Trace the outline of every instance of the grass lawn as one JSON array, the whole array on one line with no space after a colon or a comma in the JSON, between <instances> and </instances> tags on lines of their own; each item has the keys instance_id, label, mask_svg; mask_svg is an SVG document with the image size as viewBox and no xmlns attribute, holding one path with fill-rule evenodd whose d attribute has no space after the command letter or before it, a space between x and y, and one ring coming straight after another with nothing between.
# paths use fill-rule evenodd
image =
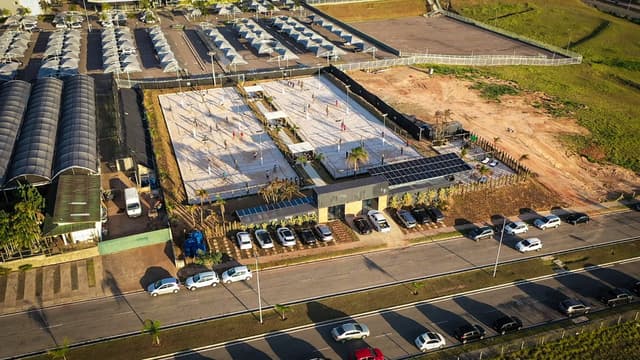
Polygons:
<instances>
[{"instance_id":1,"label":"grass lawn","mask_svg":"<svg viewBox=\"0 0 640 360\"><path fill-rule=\"evenodd\" d=\"M258 313L247 314L190 325L162 330L160 334L161 347L151 346L151 337L147 335L138 335L72 349L69 358L87 359L142 358L229 341L236 339L290 328L380 309L429 299L535 277L553 273L552 262L538 259L533 259L518 263L506 264L499 266L496 278L492 278L492 267L459 273L454 275L433 278L418 282L416 287L410 283L391 286L348 295L333 297L301 304L291 305L285 314L287 320L281 321L280 314L271 309L266 309L263 314L264 325L257 325ZM623 244L576 252L571 255L575 259L587 259L591 265L600 258L604 261L611 261L640 256L640 241L627 244ZM33 359L46 359L45 354Z\"/></svg>"},{"instance_id":2,"label":"grass lawn","mask_svg":"<svg viewBox=\"0 0 640 360\"><path fill-rule=\"evenodd\" d=\"M541 91L553 97L553 101L541 105L555 115L576 117L580 123L590 131L590 135L566 139L575 151L595 160L606 160L640 172L640 157L637 152L640 145L640 90L640 28L637 24L600 12L578 0L532 0L525 2L518 0L457 0L452 2L455 10L461 14L538 40L575 51L583 55L583 64L559 67L536 67L514 66L484 68L483 72L499 78L515 81L521 88L534 91Z\"/></svg>"}]
</instances>

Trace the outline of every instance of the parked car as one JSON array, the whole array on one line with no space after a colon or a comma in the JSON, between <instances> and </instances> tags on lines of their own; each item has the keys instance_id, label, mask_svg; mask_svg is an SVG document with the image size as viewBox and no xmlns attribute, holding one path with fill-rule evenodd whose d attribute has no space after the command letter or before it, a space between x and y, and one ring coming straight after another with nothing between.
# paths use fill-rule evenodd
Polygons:
<instances>
[{"instance_id":1,"label":"parked car","mask_svg":"<svg viewBox=\"0 0 640 360\"><path fill-rule=\"evenodd\" d=\"M504 230L507 234L511 235L522 234L527 232L528 230L528 225L525 223L521 221L516 221L518 222L511 222L506 225Z\"/></svg>"},{"instance_id":2,"label":"parked car","mask_svg":"<svg viewBox=\"0 0 640 360\"><path fill-rule=\"evenodd\" d=\"M324 224L317 224L314 228L315 231L317 236L320 240L325 242L327 241L331 241L334 239L332 233L332 232L328 225Z\"/></svg>"},{"instance_id":3,"label":"parked car","mask_svg":"<svg viewBox=\"0 0 640 360\"><path fill-rule=\"evenodd\" d=\"M464 344L470 341L478 340L483 339L485 334L485 330L480 325L467 323L454 330L454 335L458 340Z\"/></svg>"},{"instance_id":4,"label":"parked car","mask_svg":"<svg viewBox=\"0 0 640 360\"><path fill-rule=\"evenodd\" d=\"M251 270L246 266L238 266L231 268L222 273L222 283L229 284L233 282L243 281L247 281L251 280L252 276Z\"/></svg>"},{"instance_id":5,"label":"parked car","mask_svg":"<svg viewBox=\"0 0 640 360\"><path fill-rule=\"evenodd\" d=\"M173 293L177 293L180 289L179 281L175 278L171 277L169 278L165 278L157 281L151 284L147 288L147 290L150 295L155 297L159 295Z\"/></svg>"},{"instance_id":6,"label":"parked car","mask_svg":"<svg viewBox=\"0 0 640 360\"><path fill-rule=\"evenodd\" d=\"M198 288L205 287L209 286L216 287L220 281L218 275L213 271L208 271L199 273L187 278L185 282L185 286L188 290L193 291L197 290Z\"/></svg>"},{"instance_id":7,"label":"parked car","mask_svg":"<svg viewBox=\"0 0 640 360\"><path fill-rule=\"evenodd\" d=\"M581 301L576 299L566 299L561 301L559 307L560 311L567 316L571 317L573 316L586 314L590 312L591 307L586 305Z\"/></svg>"},{"instance_id":8,"label":"parked car","mask_svg":"<svg viewBox=\"0 0 640 360\"><path fill-rule=\"evenodd\" d=\"M640 211L640 202L638 202L631 206L632 209L636 211Z\"/></svg>"},{"instance_id":9,"label":"parked car","mask_svg":"<svg viewBox=\"0 0 640 360\"><path fill-rule=\"evenodd\" d=\"M251 238L249 233L244 231L243 231L236 233L236 237L238 245L241 250L248 250L252 249L252 243Z\"/></svg>"},{"instance_id":10,"label":"parked car","mask_svg":"<svg viewBox=\"0 0 640 360\"><path fill-rule=\"evenodd\" d=\"M420 351L424 352L430 350L443 348L445 346L446 342L444 338L441 334L435 332L427 331L416 338L414 342Z\"/></svg>"},{"instance_id":11,"label":"parked car","mask_svg":"<svg viewBox=\"0 0 640 360\"><path fill-rule=\"evenodd\" d=\"M518 242L515 246L516 250L517 250L522 253L530 251L538 251L542 249L542 243L540 239L538 238L529 238Z\"/></svg>"},{"instance_id":12,"label":"parked car","mask_svg":"<svg viewBox=\"0 0 640 360\"><path fill-rule=\"evenodd\" d=\"M356 349L353 354L352 357L353 360L384 360L385 358L383 354L380 349L376 348L367 347L365 348Z\"/></svg>"},{"instance_id":13,"label":"parked car","mask_svg":"<svg viewBox=\"0 0 640 360\"><path fill-rule=\"evenodd\" d=\"M492 227L488 226L483 226L485 227L480 227L473 230L469 233L469 237L473 240L478 241L485 238L490 238L494 236L494 231Z\"/></svg>"},{"instance_id":14,"label":"parked car","mask_svg":"<svg viewBox=\"0 0 640 360\"><path fill-rule=\"evenodd\" d=\"M273 248L274 246L273 241L268 231L264 229L259 229L255 231L255 236L260 247L264 249Z\"/></svg>"},{"instance_id":15,"label":"parked car","mask_svg":"<svg viewBox=\"0 0 640 360\"><path fill-rule=\"evenodd\" d=\"M315 244L317 241L316 237L312 229L310 228L302 228L299 232L299 237L302 242L303 243L307 245Z\"/></svg>"},{"instance_id":16,"label":"parked car","mask_svg":"<svg viewBox=\"0 0 640 360\"><path fill-rule=\"evenodd\" d=\"M332 329L331 334L335 341L339 341L344 342L348 340L359 339L364 339L370 335L369 329L366 325L358 323L346 323Z\"/></svg>"},{"instance_id":17,"label":"parked car","mask_svg":"<svg viewBox=\"0 0 640 360\"><path fill-rule=\"evenodd\" d=\"M618 305L622 305L630 303L634 299L630 291L626 289L620 288L612 288L614 289L609 289L605 292L603 294L600 299L605 304L610 307L615 307Z\"/></svg>"},{"instance_id":18,"label":"parked car","mask_svg":"<svg viewBox=\"0 0 640 360\"><path fill-rule=\"evenodd\" d=\"M488 164L490 163L492 159L490 157L486 157L480 162L483 164Z\"/></svg>"},{"instance_id":19,"label":"parked car","mask_svg":"<svg viewBox=\"0 0 640 360\"><path fill-rule=\"evenodd\" d=\"M295 237L293 233L289 228L285 227L282 227L277 229L276 233L280 242L283 246L295 246L296 242L295 241Z\"/></svg>"},{"instance_id":20,"label":"parked car","mask_svg":"<svg viewBox=\"0 0 640 360\"><path fill-rule=\"evenodd\" d=\"M561 225L561 220L558 216L554 215L549 215L544 217L536 219L534 222L534 226L542 230L545 230L549 228L557 228Z\"/></svg>"},{"instance_id":21,"label":"parked car","mask_svg":"<svg viewBox=\"0 0 640 360\"><path fill-rule=\"evenodd\" d=\"M443 212L442 214L441 210L436 207L432 206L431 206L427 208L427 211L431 218L433 222L443 222L445 218Z\"/></svg>"},{"instance_id":22,"label":"parked car","mask_svg":"<svg viewBox=\"0 0 640 360\"><path fill-rule=\"evenodd\" d=\"M491 167L495 167L500 163L495 159L493 159L493 160L489 162L489 166Z\"/></svg>"},{"instance_id":23,"label":"parked car","mask_svg":"<svg viewBox=\"0 0 640 360\"><path fill-rule=\"evenodd\" d=\"M370 234L372 231L370 224L365 218L361 217L355 217L353 221L354 226L361 235Z\"/></svg>"},{"instance_id":24,"label":"parked car","mask_svg":"<svg viewBox=\"0 0 640 360\"><path fill-rule=\"evenodd\" d=\"M404 227L408 229L416 226L416 220L411 213L407 210L401 209L396 212L397 217L398 219Z\"/></svg>"},{"instance_id":25,"label":"parked car","mask_svg":"<svg viewBox=\"0 0 640 360\"><path fill-rule=\"evenodd\" d=\"M494 320L493 327L499 334L503 335L508 332L520 330L522 327L522 321L518 318L514 316L504 316Z\"/></svg>"},{"instance_id":26,"label":"parked car","mask_svg":"<svg viewBox=\"0 0 640 360\"><path fill-rule=\"evenodd\" d=\"M375 229L379 232L389 232L391 228L389 224L384 216L380 211L374 210L370 210L367 214Z\"/></svg>"},{"instance_id":27,"label":"parked car","mask_svg":"<svg viewBox=\"0 0 640 360\"><path fill-rule=\"evenodd\" d=\"M575 225L582 223L587 223L591 220L590 219L588 215L584 213L572 213L565 217L566 222L570 224Z\"/></svg>"},{"instance_id":28,"label":"parked car","mask_svg":"<svg viewBox=\"0 0 640 360\"><path fill-rule=\"evenodd\" d=\"M427 212L426 208L420 206L412 209L411 213L418 224L427 224L431 222L431 220L430 216Z\"/></svg>"},{"instance_id":29,"label":"parked car","mask_svg":"<svg viewBox=\"0 0 640 360\"><path fill-rule=\"evenodd\" d=\"M636 294L640 295L640 281L638 281L634 283L632 289Z\"/></svg>"}]
</instances>

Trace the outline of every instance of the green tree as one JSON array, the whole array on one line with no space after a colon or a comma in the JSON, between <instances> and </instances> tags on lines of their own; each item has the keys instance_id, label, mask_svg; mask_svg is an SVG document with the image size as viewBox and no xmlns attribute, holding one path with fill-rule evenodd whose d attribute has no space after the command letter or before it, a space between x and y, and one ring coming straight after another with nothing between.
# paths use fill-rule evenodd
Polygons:
<instances>
[{"instance_id":1,"label":"green tree","mask_svg":"<svg viewBox=\"0 0 640 360\"><path fill-rule=\"evenodd\" d=\"M424 287L426 285L422 282L412 282L411 285L411 293L414 295L418 295L420 289Z\"/></svg>"},{"instance_id":2,"label":"green tree","mask_svg":"<svg viewBox=\"0 0 640 360\"><path fill-rule=\"evenodd\" d=\"M12 216L12 221L10 225L14 228L11 232L14 238L15 245L21 248L26 248L35 249L40 241L42 236L40 226L44 219L43 211L45 204L44 199L40 194L37 189L29 185L21 185L18 190L21 200L14 205L14 212Z\"/></svg>"},{"instance_id":3,"label":"green tree","mask_svg":"<svg viewBox=\"0 0 640 360\"><path fill-rule=\"evenodd\" d=\"M258 193L263 199L266 203L275 203L284 200L290 200L295 197L299 197L304 196L301 192L298 184L294 181L286 179L277 179L272 181L262 188Z\"/></svg>"},{"instance_id":4,"label":"green tree","mask_svg":"<svg viewBox=\"0 0 640 360\"><path fill-rule=\"evenodd\" d=\"M399 209L402 207L402 203L399 197L394 195L389 200L389 207L390 207L397 210L398 209Z\"/></svg>"},{"instance_id":5,"label":"green tree","mask_svg":"<svg viewBox=\"0 0 640 360\"><path fill-rule=\"evenodd\" d=\"M402 196L401 202L403 207L411 207L414 203L414 198L412 194L410 193L404 193Z\"/></svg>"},{"instance_id":6,"label":"green tree","mask_svg":"<svg viewBox=\"0 0 640 360\"><path fill-rule=\"evenodd\" d=\"M139 7L143 9L149 9L151 6L150 0L139 0Z\"/></svg>"},{"instance_id":7,"label":"green tree","mask_svg":"<svg viewBox=\"0 0 640 360\"><path fill-rule=\"evenodd\" d=\"M143 324L142 334L143 333L149 334L152 338L152 345L155 346L160 346L160 340L159 335L161 327L161 326L160 322L156 320L146 319Z\"/></svg>"},{"instance_id":8,"label":"green tree","mask_svg":"<svg viewBox=\"0 0 640 360\"><path fill-rule=\"evenodd\" d=\"M200 215L201 225L204 221L204 201L209 199L209 195L206 189L199 189L197 190L196 191L196 196L198 196L200 200Z\"/></svg>"},{"instance_id":9,"label":"green tree","mask_svg":"<svg viewBox=\"0 0 640 360\"><path fill-rule=\"evenodd\" d=\"M61 359L66 360L70 349L69 347L70 343L69 339L65 337L62 344L57 347L54 349L47 351L47 355L52 359L56 360L57 359Z\"/></svg>"},{"instance_id":10,"label":"green tree","mask_svg":"<svg viewBox=\"0 0 640 360\"><path fill-rule=\"evenodd\" d=\"M478 170L479 173L484 176L484 175L488 175L491 171L491 169L485 165L483 164Z\"/></svg>"},{"instance_id":11,"label":"green tree","mask_svg":"<svg viewBox=\"0 0 640 360\"><path fill-rule=\"evenodd\" d=\"M215 203L215 204L219 209L222 222L224 223L225 221L225 215L224 217L225 211L225 206L226 202L223 198L222 199L218 193Z\"/></svg>"},{"instance_id":12,"label":"green tree","mask_svg":"<svg viewBox=\"0 0 640 360\"><path fill-rule=\"evenodd\" d=\"M416 202L417 204L421 204L423 205L427 203L428 201L428 194L426 191L422 191L417 193L417 197Z\"/></svg>"},{"instance_id":13,"label":"green tree","mask_svg":"<svg viewBox=\"0 0 640 360\"><path fill-rule=\"evenodd\" d=\"M199 208L195 205L187 205L186 208L190 215L191 215L192 225L193 226L195 227L196 224L195 219L195 215L198 209Z\"/></svg>"},{"instance_id":14,"label":"green tree","mask_svg":"<svg viewBox=\"0 0 640 360\"><path fill-rule=\"evenodd\" d=\"M288 311L292 310L289 306L282 304L275 304L274 306L274 310L281 316L281 320L286 320L286 316L285 315L286 311Z\"/></svg>"},{"instance_id":15,"label":"green tree","mask_svg":"<svg viewBox=\"0 0 640 360\"><path fill-rule=\"evenodd\" d=\"M361 146L358 147L353 148L347 157L347 161L348 165L353 166L355 172L357 172L359 163L365 163L369 161L369 155L365 148Z\"/></svg>"},{"instance_id":16,"label":"green tree","mask_svg":"<svg viewBox=\"0 0 640 360\"><path fill-rule=\"evenodd\" d=\"M203 265L207 266L212 267L221 263L224 256L223 252L210 252L212 251L206 253L202 250L198 250L194 262L199 265Z\"/></svg>"}]
</instances>

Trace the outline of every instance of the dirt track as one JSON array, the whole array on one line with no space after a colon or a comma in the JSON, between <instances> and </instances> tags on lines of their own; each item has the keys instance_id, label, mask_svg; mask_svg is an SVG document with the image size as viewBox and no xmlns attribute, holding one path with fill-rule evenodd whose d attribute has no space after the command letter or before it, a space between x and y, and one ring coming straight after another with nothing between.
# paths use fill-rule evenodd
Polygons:
<instances>
[{"instance_id":1,"label":"dirt track","mask_svg":"<svg viewBox=\"0 0 640 360\"><path fill-rule=\"evenodd\" d=\"M498 137L496 144L517 159L526 153L528 157L524 162L538 177L539 181L546 187L559 195L559 200L569 205L581 205L603 200L617 191L631 191L640 187L640 179L630 171L616 166L595 164L569 151L561 142L560 138L565 135L584 134L587 130L578 125L574 119L555 118L530 105L544 95L528 93L516 96L503 96L500 103L481 98L478 92L469 88L473 82L460 80L451 76L437 75L430 76L423 72L406 67L397 67L375 74L360 71L349 74L357 81L400 111L428 121L432 121L435 111L451 109L453 120L460 121L464 127L491 141ZM510 132L507 128L515 130Z\"/></svg>"}]
</instances>

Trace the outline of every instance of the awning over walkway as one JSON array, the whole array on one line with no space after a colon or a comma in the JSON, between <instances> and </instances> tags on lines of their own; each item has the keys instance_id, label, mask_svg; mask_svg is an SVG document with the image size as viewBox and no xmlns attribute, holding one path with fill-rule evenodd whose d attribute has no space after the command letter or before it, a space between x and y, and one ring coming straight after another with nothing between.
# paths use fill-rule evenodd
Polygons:
<instances>
[{"instance_id":1,"label":"awning over walkway","mask_svg":"<svg viewBox=\"0 0 640 360\"><path fill-rule=\"evenodd\" d=\"M250 95L254 93L263 92L264 92L264 90L261 86L257 85L253 86L250 86L244 87L244 90Z\"/></svg>"},{"instance_id":2,"label":"awning over walkway","mask_svg":"<svg viewBox=\"0 0 640 360\"><path fill-rule=\"evenodd\" d=\"M313 146L310 143L306 142L300 142L302 143L291 144L287 145L289 150L290 151L292 155L301 154L299 153L313 152L314 150Z\"/></svg>"},{"instance_id":3,"label":"awning over walkway","mask_svg":"<svg viewBox=\"0 0 640 360\"><path fill-rule=\"evenodd\" d=\"M264 113L265 118L266 116L267 121L270 121L280 119L285 119L287 116L285 112L281 111L277 111L273 112L270 112Z\"/></svg>"}]
</instances>

